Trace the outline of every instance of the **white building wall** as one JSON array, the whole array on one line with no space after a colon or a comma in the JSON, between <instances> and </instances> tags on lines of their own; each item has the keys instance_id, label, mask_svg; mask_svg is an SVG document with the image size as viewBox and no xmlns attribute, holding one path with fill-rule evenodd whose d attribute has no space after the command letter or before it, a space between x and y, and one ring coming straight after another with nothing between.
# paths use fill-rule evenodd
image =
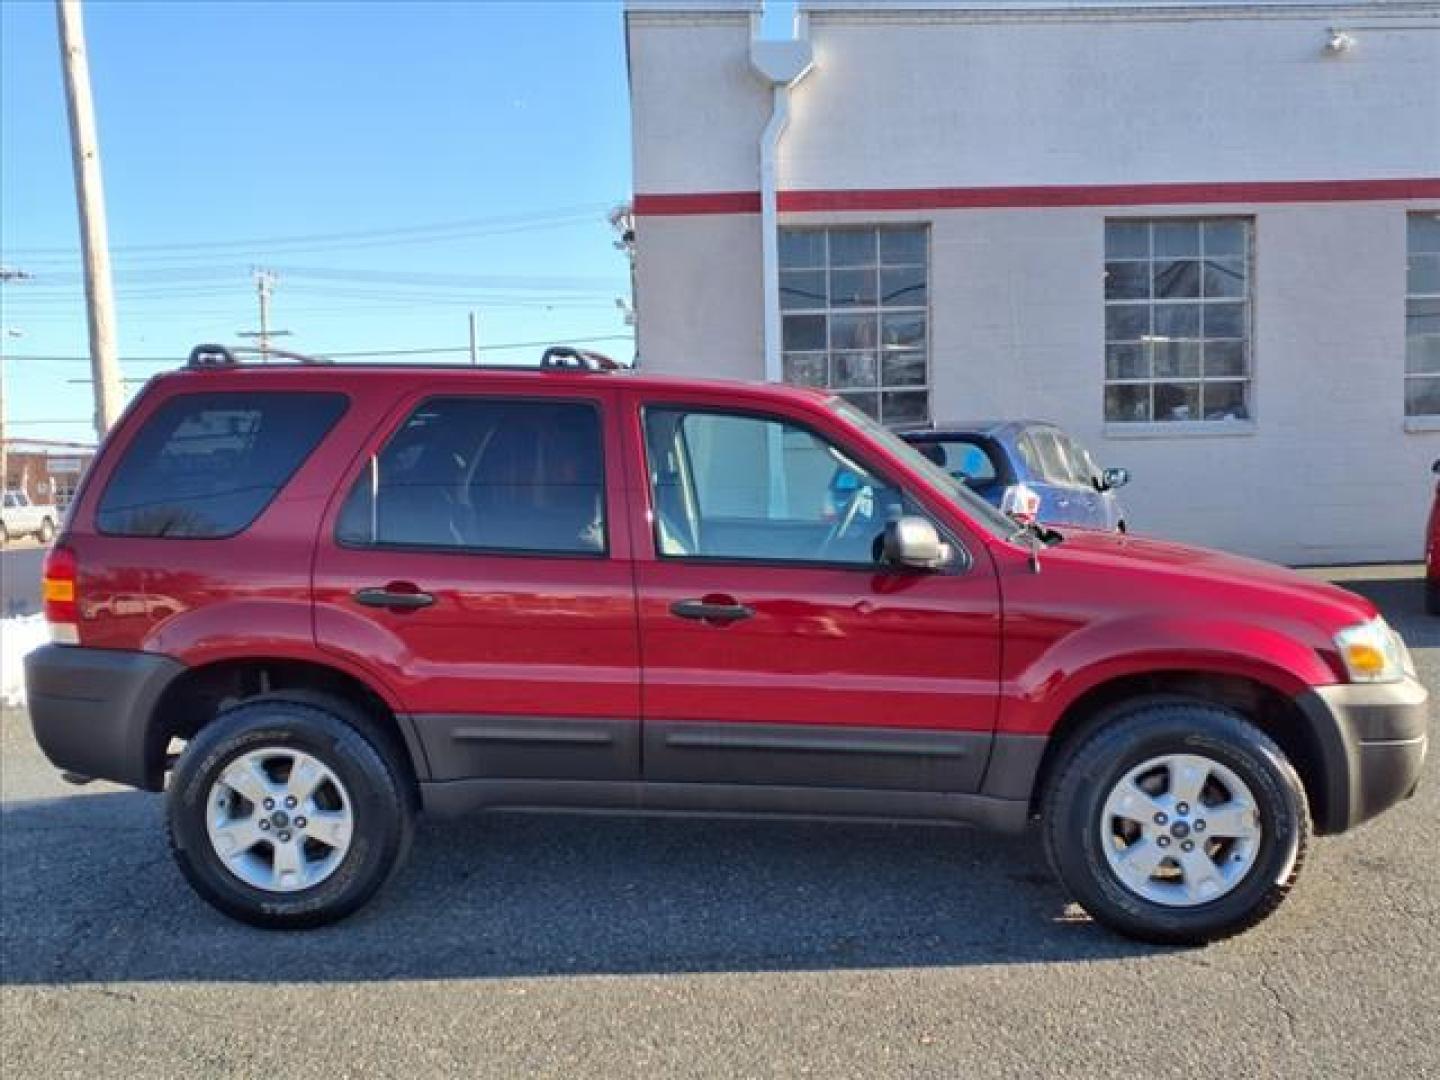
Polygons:
<instances>
[{"instance_id":1,"label":"white building wall","mask_svg":"<svg viewBox=\"0 0 1440 1080\"><path fill-rule=\"evenodd\" d=\"M781 151L782 209L787 193L1080 185L1141 185L1175 183L1223 186L1240 182L1414 180L1424 197L1162 205L1036 206L783 214L793 223L924 221L931 224L931 411L938 420L1025 415L1058 421L1079 436L1103 463L1129 466L1136 477L1124 494L1136 529L1294 563L1418 558L1440 432L1408 429L1403 415L1405 214L1440 206L1440 38L1440 4L1263 6L1247 17L1230 8L984 13L956 10L812 13L816 68L794 94L794 117ZM1103 242L1106 217L1244 214L1255 219L1252 423L1214 433L1135 432L1103 420ZM746 70L749 28L746 14L669 16L630 14L637 198L756 191L759 135L769 108L764 86ZM653 369L757 378L762 376L759 215L733 212L671 214L638 217L638 288L642 363ZM1337 58L1322 51L1331 26L1352 27L1355 49Z\"/></svg>"}]
</instances>

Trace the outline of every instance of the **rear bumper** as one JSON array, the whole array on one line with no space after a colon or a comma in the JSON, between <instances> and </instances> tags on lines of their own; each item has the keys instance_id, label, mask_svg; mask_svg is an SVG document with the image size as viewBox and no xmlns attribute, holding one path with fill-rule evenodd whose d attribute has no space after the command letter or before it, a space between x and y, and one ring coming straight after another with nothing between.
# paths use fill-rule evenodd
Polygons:
<instances>
[{"instance_id":1,"label":"rear bumper","mask_svg":"<svg viewBox=\"0 0 1440 1080\"><path fill-rule=\"evenodd\" d=\"M91 778L107 779L138 788L158 790L162 782L164 747L149 746L150 720L163 692L185 667L171 658L150 653L49 645L30 652L25 661L28 708L36 739L45 755L57 768Z\"/></svg>"},{"instance_id":2,"label":"rear bumper","mask_svg":"<svg viewBox=\"0 0 1440 1080\"><path fill-rule=\"evenodd\" d=\"M1296 701L1309 718L1320 745L1325 773L1325 796L1316 810L1316 828L1323 833L1339 833L1356 826L1412 795L1418 783L1428 747L1428 691L1417 679L1407 679L1402 682L1366 685L1358 684L1317 687L1301 695Z\"/></svg>"}]
</instances>

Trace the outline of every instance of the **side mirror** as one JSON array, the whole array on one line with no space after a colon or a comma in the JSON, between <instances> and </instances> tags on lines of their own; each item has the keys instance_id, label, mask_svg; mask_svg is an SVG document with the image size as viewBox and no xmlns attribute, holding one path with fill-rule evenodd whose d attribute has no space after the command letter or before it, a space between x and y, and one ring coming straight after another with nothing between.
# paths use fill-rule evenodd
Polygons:
<instances>
[{"instance_id":1,"label":"side mirror","mask_svg":"<svg viewBox=\"0 0 1440 1080\"><path fill-rule=\"evenodd\" d=\"M1130 475L1128 469L1122 468L1106 468L1103 472L1101 480L1102 490L1111 490L1126 486L1130 481Z\"/></svg>"},{"instance_id":2,"label":"side mirror","mask_svg":"<svg viewBox=\"0 0 1440 1080\"><path fill-rule=\"evenodd\" d=\"M936 570L947 566L953 557L949 545L943 542L935 526L928 519L911 515L901 517L887 524L883 537L882 555L885 562L892 565L925 570Z\"/></svg>"}]
</instances>

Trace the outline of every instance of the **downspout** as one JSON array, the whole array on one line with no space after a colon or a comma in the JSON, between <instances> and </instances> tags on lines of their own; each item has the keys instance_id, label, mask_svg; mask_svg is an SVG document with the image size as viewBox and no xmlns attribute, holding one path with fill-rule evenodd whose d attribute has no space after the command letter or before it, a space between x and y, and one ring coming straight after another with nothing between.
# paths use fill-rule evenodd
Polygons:
<instances>
[{"instance_id":1,"label":"downspout","mask_svg":"<svg viewBox=\"0 0 1440 1080\"><path fill-rule=\"evenodd\" d=\"M778 244L778 152L790 115L790 92L813 68L813 50L808 38L808 18L801 12L795 19L795 39L768 41L759 38L759 15L752 18L751 62L753 70L772 88L772 113L761 135L759 148L761 205L764 375L766 381L779 382L783 377L781 352L782 334L779 286Z\"/></svg>"}]
</instances>

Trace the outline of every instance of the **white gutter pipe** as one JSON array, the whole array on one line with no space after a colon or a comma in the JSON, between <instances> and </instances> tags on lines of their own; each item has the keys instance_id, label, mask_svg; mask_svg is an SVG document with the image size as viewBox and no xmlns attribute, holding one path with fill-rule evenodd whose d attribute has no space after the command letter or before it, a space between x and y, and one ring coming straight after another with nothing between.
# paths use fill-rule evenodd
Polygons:
<instances>
[{"instance_id":1,"label":"white gutter pipe","mask_svg":"<svg viewBox=\"0 0 1440 1080\"><path fill-rule=\"evenodd\" d=\"M759 17L752 18L751 63L756 73L772 87L772 114L762 133L759 146L762 244L762 278L764 313L764 376L767 381L778 382L783 378L781 350L782 336L779 287L778 240L778 155L781 139L789 121L790 92L813 68L813 49L806 35L808 22L802 13L796 17L795 39L770 41L759 39Z\"/></svg>"}]
</instances>

